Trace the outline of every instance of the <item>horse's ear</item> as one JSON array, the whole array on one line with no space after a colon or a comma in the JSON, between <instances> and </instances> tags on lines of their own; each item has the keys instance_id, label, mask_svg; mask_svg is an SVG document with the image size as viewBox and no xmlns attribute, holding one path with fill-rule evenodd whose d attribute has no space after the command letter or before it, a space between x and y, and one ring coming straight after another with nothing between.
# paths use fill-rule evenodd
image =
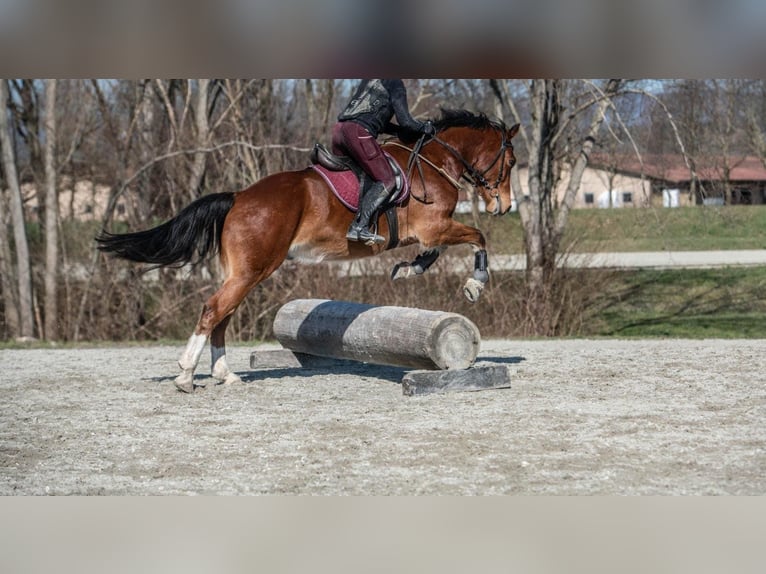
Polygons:
<instances>
[{"instance_id":1,"label":"horse's ear","mask_svg":"<svg viewBox=\"0 0 766 574\"><path fill-rule=\"evenodd\" d=\"M512 139L517 133L520 127L520 123L518 123L514 125L508 130L508 139Z\"/></svg>"}]
</instances>

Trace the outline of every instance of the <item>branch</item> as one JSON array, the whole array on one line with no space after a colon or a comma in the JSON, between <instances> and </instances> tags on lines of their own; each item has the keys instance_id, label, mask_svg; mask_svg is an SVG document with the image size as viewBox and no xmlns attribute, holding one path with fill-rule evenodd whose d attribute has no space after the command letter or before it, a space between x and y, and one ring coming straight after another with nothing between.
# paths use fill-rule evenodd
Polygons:
<instances>
[{"instance_id":1,"label":"branch","mask_svg":"<svg viewBox=\"0 0 766 574\"><path fill-rule=\"evenodd\" d=\"M751 108L746 111L747 123L747 127L746 129L753 148L764 166L766 168L766 140L761 130L754 112Z\"/></svg>"},{"instance_id":2,"label":"branch","mask_svg":"<svg viewBox=\"0 0 766 574\"><path fill-rule=\"evenodd\" d=\"M495 95L504 107L507 107L511 115L514 119L514 122L519 124L519 133L528 151L529 149L529 142L527 133L518 110L508 92L507 84L504 82L500 82L495 79L490 80L490 85Z\"/></svg>"},{"instance_id":3,"label":"branch","mask_svg":"<svg viewBox=\"0 0 766 574\"><path fill-rule=\"evenodd\" d=\"M161 79L156 79L155 82L156 89L164 106L171 125L171 137L167 147L170 149L178 136L178 126L175 112L169 98L169 96L166 88Z\"/></svg>"},{"instance_id":4,"label":"branch","mask_svg":"<svg viewBox=\"0 0 766 574\"><path fill-rule=\"evenodd\" d=\"M628 89L623 93L632 93L645 96L653 100L662 108L668 119L673 131L677 143L681 151L682 156L686 165L689 169L694 179L697 179L697 174L693 163L690 159L682 140L680 133L671 112L661 99L645 90L639 89Z\"/></svg>"},{"instance_id":5,"label":"branch","mask_svg":"<svg viewBox=\"0 0 766 574\"><path fill-rule=\"evenodd\" d=\"M223 121L232 109L243 96L249 86L253 84L255 80L250 80L243 85L236 95L232 98L229 92L230 88L230 83L227 79L226 85L226 89L224 92L229 99L230 103L221 113L218 119L210 128L210 132L213 133Z\"/></svg>"},{"instance_id":6,"label":"branch","mask_svg":"<svg viewBox=\"0 0 766 574\"><path fill-rule=\"evenodd\" d=\"M590 88L598 93L598 96L582 104L567 114L566 118L559 124L559 128L552 138L551 147L555 146L562 134L564 134L570 123L581 114L594 105L602 103L605 99L610 101L616 94L617 90L621 84L621 80L608 80L606 92L602 90L592 82L588 80L583 80ZM613 93L608 93L613 81L619 84ZM602 108L601 114L605 110Z\"/></svg>"},{"instance_id":7,"label":"branch","mask_svg":"<svg viewBox=\"0 0 766 574\"><path fill-rule=\"evenodd\" d=\"M597 135L601 125L605 119L605 113L611 103L611 99L618 93L622 80L610 79L606 88L598 99L599 105L597 112L593 118L587 135L584 141L579 155L572 169L569 182L555 222L554 234L558 241L563 234L568 214L579 186Z\"/></svg>"},{"instance_id":8,"label":"branch","mask_svg":"<svg viewBox=\"0 0 766 574\"><path fill-rule=\"evenodd\" d=\"M108 214L120 196L124 193L128 186L140 176L144 172L159 162L182 155L191 155L201 153L213 153L229 147L242 147L254 150L279 149L286 149L301 152L308 152L312 149L292 145L282 144L265 144L256 146L244 141L234 140L211 147L182 150L171 152L158 156L140 167L134 174L123 182L117 192L112 197L106 211ZM109 221L104 221L104 225Z\"/></svg>"}]
</instances>

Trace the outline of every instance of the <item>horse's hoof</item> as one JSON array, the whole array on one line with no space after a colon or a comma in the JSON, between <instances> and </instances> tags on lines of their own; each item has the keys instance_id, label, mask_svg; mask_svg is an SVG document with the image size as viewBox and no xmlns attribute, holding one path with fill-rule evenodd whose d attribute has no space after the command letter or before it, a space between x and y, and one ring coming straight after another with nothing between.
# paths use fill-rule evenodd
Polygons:
<instances>
[{"instance_id":1,"label":"horse's hoof","mask_svg":"<svg viewBox=\"0 0 766 574\"><path fill-rule=\"evenodd\" d=\"M413 269L411 264L407 262L400 262L394 266L391 275L391 279L395 281L411 277L414 273Z\"/></svg>"},{"instance_id":2,"label":"horse's hoof","mask_svg":"<svg viewBox=\"0 0 766 574\"><path fill-rule=\"evenodd\" d=\"M230 372L222 379L221 384L227 385L234 384L238 384L243 382L239 376L232 372Z\"/></svg>"},{"instance_id":3,"label":"horse's hoof","mask_svg":"<svg viewBox=\"0 0 766 574\"><path fill-rule=\"evenodd\" d=\"M174 383L177 389L185 393L193 393L194 389L193 377L185 374L181 374L175 379Z\"/></svg>"},{"instance_id":4,"label":"horse's hoof","mask_svg":"<svg viewBox=\"0 0 766 574\"><path fill-rule=\"evenodd\" d=\"M405 279L410 276L411 271L412 272L410 264L405 261L400 262L402 263L397 263L391 271L391 278L393 281L397 281L400 279Z\"/></svg>"},{"instance_id":5,"label":"horse's hoof","mask_svg":"<svg viewBox=\"0 0 766 574\"><path fill-rule=\"evenodd\" d=\"M475 303L479 298L484 288L484 284L470 277L466 282L463 288L464 295L471 303Z\"/></svg>"}]
</instances>

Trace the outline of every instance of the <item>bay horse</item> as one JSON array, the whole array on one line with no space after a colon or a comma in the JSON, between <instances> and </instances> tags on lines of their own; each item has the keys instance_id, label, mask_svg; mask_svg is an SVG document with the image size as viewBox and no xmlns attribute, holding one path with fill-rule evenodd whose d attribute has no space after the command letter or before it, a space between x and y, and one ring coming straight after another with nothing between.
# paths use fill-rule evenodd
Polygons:
<instances>
[{"instance_id":1,"label":"bay horse","mask_svg":"<svg viewBox=\"0 0 766 574\"><path fill-rule=\"evenodd\" d=\"M344 238L354 214L334 196L321 176L311 166L301 170L270 174L242 191L217 193L203 196L182 209L174 218L150 230L115 235L104 230L96 238L100 250L131 261L151 264L162 267L199 263L206 256L218 253L226 277L219 289L204 303L199 319L178 362L182 372L175 380L176 388L187 393L194 390L193 375L207 341L210 337L212 377L223 383L242 382L226 362L225 331L232 315L249 292L278 269L286 259L310 263L333 260L347 260L380 254L389 245L367 245ZM380 215L377 232L389 240L394 227L398 226L398 247L418 243L422 249L413 261L396 264L391 276L395 280L420 275L432 265L448 245L471 244L475 254L474 274L464 283L464 295L474 303L489 279L485 238L479 230L452 219L462 179L467 180L485 202L487 212L502 216L511 208L510 170L516 162L511 141L518 130L518 124L509 129L501 122L463 110L442 110L442 117L433 122L436 134L413 149L411 135L399 134L400 139L383 144L385 150L403 167L412 159L411 196L395 210L394 226Z\"/></svg>"}]
</instances>

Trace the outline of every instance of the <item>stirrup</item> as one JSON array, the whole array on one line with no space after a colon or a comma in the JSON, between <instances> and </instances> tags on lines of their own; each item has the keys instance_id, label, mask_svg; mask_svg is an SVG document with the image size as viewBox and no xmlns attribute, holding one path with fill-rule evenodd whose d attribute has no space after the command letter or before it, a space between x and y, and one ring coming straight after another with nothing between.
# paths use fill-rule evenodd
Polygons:
<instances>
[{"instance_id":1,"label":"stirrup","mask_svg":"<svg viewBox=\"0 0 766 574\"><path fill-rule=\"evenodd\" d=\"M346 239L349 241L361 242L369 246L383 243L386 241L384 237L376 234L362 227L357 227L351 226L346 235Z\"/></svg>"}]
</instances>

